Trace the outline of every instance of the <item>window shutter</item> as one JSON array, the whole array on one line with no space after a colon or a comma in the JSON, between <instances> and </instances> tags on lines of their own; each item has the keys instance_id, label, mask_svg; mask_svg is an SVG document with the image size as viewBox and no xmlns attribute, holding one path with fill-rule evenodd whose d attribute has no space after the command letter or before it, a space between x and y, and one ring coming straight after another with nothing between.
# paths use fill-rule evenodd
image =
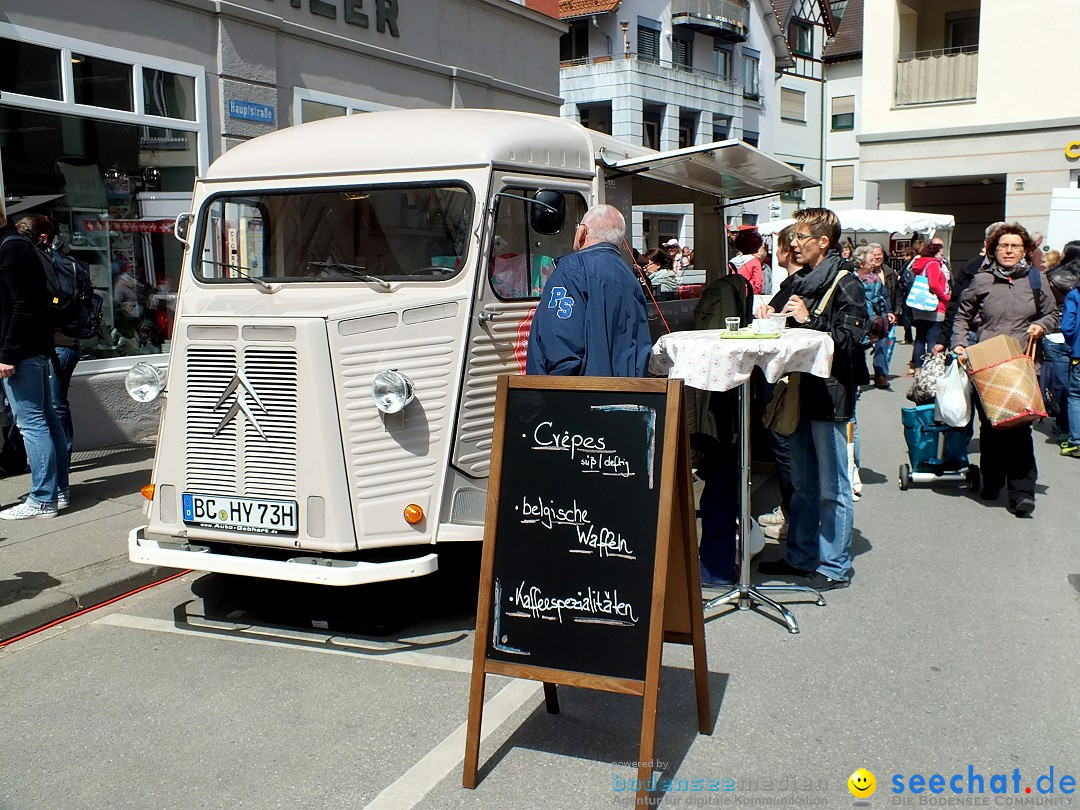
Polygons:
<instances>
[{"instance_id":1,"label":"window shutter","mask_svg":"<svg viewBox=\"0 0 1080 810\"><path fill-rule=\"evenodd\" d=\"M832 115L849 114L854 114L855 110L855 98L852 94L847 96L840 96L832 98Z\"/></svg>"},{"instance_id":2,"label":"window shutter","mask_svg":"<svg viewBox=\"0 0 1080 810\"><path fill-rule=\"evenodd\" d=\"M805 92L794 90L787 88L781 88L781 118L800 121L805 121Z\"/></svg>"},{"instance_id":3,"label":"window shutter","mask_svg":"<svg viewBox=\"0 0 1080 810\"><path fill-rule=\"evenodd\" d=\"M831 172L831 188L830 199L852 199L854 196L854 184L855 180L854 169L854 165L837 165L832 167Z\"/></svg>"},{"instance_id":4,"label":"window shutter","mask_svg":"<svg viewBox=\"0 0 1080 810\"><path fill-rule=\"evenodd\" d=\"M644 28L638 25L638 57L642 59L654 62L659 62L659 55L660 35L659 31Z\"/></svg>"}]
</instances>

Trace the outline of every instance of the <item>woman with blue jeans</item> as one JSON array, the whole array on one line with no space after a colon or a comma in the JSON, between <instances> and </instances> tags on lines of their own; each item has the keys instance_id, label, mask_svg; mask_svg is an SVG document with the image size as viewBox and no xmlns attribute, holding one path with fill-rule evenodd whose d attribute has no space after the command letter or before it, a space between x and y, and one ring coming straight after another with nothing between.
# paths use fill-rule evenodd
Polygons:
<instances>
[{"instance_id":1,"label":"woman with blue jeans","mask_svg":"<svg viewBox=\"0 0 1080 810\"><path fill-rule=\"evenodd\" d=\"M1061 329L1064 334L1070 357L1070 362L1067 380L1067 400L1066 404L1068 415L1069 437L1061 443L1061 455L1080 458L1080 285L1068 293L1065 299L1064 312L1061 323Z\"/></svg>"},{"instance_id":2,"label":"woman with blue jeans","mask_svg":"<svg viewBox=\"0 0 1080 810\"><path fill-rule=\"evenodd\" d=\"M52 326L46 312L46 290L43 263L49 261L34 243L50 244L52 234L52 221L42 215L31 215L20 220L17 228L0 219L0 379L23 439L31 469L31 489L26 501L0 512L0 519L53 518L68 500L68 462L65 433L53 406L50 373L54 357Z\"/></svg>"}]
</instances>

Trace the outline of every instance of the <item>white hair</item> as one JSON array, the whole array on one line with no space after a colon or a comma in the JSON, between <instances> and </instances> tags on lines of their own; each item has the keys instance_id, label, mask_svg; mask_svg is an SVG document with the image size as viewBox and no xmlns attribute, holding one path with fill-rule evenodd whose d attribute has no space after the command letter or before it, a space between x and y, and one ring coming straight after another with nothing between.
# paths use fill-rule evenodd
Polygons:
<instances>
[{"instance_id":1,"label":"white hair","mask_svg":"<svg viewBox=\"0 0 1080 810\"><path fill-rule=\"evenodd\" d=\"M625 240L626 225L625 219L620 211L611 205L601 204L590 208L582 218L581 224L586 226L588 230L586 244L590 245L602 242L606 242L618 246Z\"/></svg>"}]
</instances>

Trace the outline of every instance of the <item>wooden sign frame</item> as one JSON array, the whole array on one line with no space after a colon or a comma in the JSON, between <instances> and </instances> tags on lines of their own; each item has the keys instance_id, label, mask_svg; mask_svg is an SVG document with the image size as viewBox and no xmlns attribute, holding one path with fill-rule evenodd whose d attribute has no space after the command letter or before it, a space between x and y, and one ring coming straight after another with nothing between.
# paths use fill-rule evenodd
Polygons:
<instances>
[{"instance_id":1,"label":"wooden sign frame","mask_svg":"<svg viewBox=\"0 0 1080 810\"><path fill-rule=\"evenodd\" d=\"M478 784L479 752L486 678L488 674L543 681L547 712L558 713L557 684L639 696L643 698L642 719L638 763L638 805L644 803L652 777L662 646L665 641L692 645L699 733L712 733L695 513L691 482L688 432L684 412L682 380L662 379L534 376L501 375L498 380L494 429L479 592L463 778L463 786L472 789ZM488 658L487 643L492 627L493 585L508 396L509 389L540 389L556 391L666 393L663 448L658 491L659 503L646 660L644 680L639 680L505 662Z\"/></svg>"}]
</instances>

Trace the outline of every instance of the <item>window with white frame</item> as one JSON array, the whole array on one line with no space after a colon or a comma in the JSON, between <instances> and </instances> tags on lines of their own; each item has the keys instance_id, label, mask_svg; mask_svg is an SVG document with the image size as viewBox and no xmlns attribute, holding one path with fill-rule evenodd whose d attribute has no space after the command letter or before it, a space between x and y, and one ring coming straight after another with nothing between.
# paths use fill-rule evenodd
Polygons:
<instances>
[{"instance_id":1,"label":"window with white frame","mask_svg":"<svg viewBox=\"0 0 1080 810\"><path fill-rule=\"evenodd\" d=\"M806 93L798 90L782 87L780 93L781 118L785 120L800 122L806 122L805 101Z\"/></svg>"},{"instance_id":2,"label":"window with white frame","mask_svg":"<svg viewBox=\"0 0 1080 810\"><path fill-rule=\"evenodd\" d=\"M672 37L672 61L674 66L690 70L693 66L693 38L683 35L677 34Z\"/></svg>"},{"instance_id":3,"label":"window with white frame","mask_svg":"<svg viewBox=\"0 0 1080 810\"><path fill-rule=\"evenodd\" d=\"M744 50L742 64L743 62L743 93L745 98L755 100L760 99L760 94L758 77L759 61L759 57L746 54Z\"/></svg>"},{"instance_id":4,"label":"window with white frame","mask_svg":"<svg viewBox=\"0 0 1080 810\"><path fill-rule=\"evenodd\" d=\"M733 53L731 49L715 45L713 50L714 72L718 78L728 80L733 77Z\"/></svg>"},{"instance_id":5,"label":"window with white frame","mask_svg":"<svg viewBox=\"0 0 1080 810\"><path fill-rule=\"evenodd\" d=\"M830 189L830 200L846 200L854 198L855 168L853 164L831 166Z\"/></svg>"},{"instance_id":6,"label":"window with white frame","mask_svg":"<svg viewBox=\"0 0 1080 810\"><path fill-rule=\"evenodd\" d=\"M11 221L32 208L51 216L66 253L85 267L102 302L102 336L94 345L81 347L83 359L150 354L168 350L182 258L182 245L170 236L176 215L189 207L193 181L208 165L205 71L202 66L0 23L0 168Z\"/></svg>"},{"instance_id":7,"label":"window with white frame","mask_svg":"<svg viewBox=\"0 0 1080 810\"><path fill-rule=\"evenodd\" d=\"M804 194L802 188L780 193L780 201L800 203L804 200ZM803 163L796 163L788 162L788 165L795 170L802 172L805 167Z\"/></svg>"},{"instance_id":8,"label":"window with white frame","mask_svg":"<svg viewBox=\"0 0 1080 810\"><path fill-rule=\"evenodd\" d=\"M831 101L831 131L837 131L854 130L855 121L855 95L833 97Z\"/></svg>"},{"instance_id":9,"label":"window with white frame","mask_svg":"<svg viewBox=\"0 0 1080 810\"><path fill-rule=\"evenodd\" d=\"M789 23L788 38L789 45L794 54L798 56L813 57L813 27L810 23L800 20L793 20Z\"/></svg>"},{"instance_id":10,"label":"window with white frame","mask_svg":"<svg viewBox=\"0 0 1080 810\"><path fill-rule=\"evenodd\" d=\"M397 109L396 107L320 92L298 87L294 89L294 120L297 124L367 112Z\"/></svg>"}]
</instances>

